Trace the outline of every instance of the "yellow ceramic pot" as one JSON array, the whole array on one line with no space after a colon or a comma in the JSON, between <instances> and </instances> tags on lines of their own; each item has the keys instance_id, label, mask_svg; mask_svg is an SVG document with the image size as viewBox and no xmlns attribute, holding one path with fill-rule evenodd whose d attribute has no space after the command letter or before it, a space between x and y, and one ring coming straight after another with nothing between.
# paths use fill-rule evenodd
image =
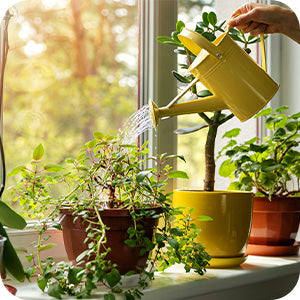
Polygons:
<instances>
[{"instance_id":1,"label":"yellow ceramic pot","mask_svg":"<svg viewBox=\"0 0 300 300\"><path fill-rule=\"evenodd\" d=\"M196 219L200 216L210 216L214 221L194 221L201 230L197 241L202 243L208 253L212 256L211 267L230 267L238 265L246 260L246 248L250 233L252 216L253 196L252 192L230 191L220 191L208 192L193 190L175 190L173 196L173 203L174 207L185 207L187 210L195 208L191 218Z\"/></svg>"}]
</instances>

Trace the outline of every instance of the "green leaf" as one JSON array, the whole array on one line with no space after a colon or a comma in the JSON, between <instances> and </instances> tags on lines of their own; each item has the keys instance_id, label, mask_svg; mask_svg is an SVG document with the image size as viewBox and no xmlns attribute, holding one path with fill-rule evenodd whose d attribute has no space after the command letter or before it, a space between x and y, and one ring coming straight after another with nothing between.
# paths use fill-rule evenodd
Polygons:
<instances>
[{"instance_id":1,"label":"green leaf","mask_svg":"<svg viewBox=\"0 0 300 300\"><path fill-rule=\"evenodd\" d=\"M6 176L14 176L26 169L26 166L19 166L15 168Z\"/></svg>"},{"instance_id":2,"label":"green leaf","mask_svg":"<svg viewBox=\"0 0 300 300\"><path fill-rule=\"evenodd\" d=\"M48 290L48 295L54 297L58 299L62 299L61 295L63 292L58 282L55 283L50 285L49 289Z\"/></svg>"},{"instance_id":3,"label":"green leaf","mask_svg":"<svg viewBox=\"0 0 300 300\"><path fill-rule=\"evenodd\" d=\"M115 297L113 293L108 293L110 294L105 294L104 297L105 300L115 300Z\"/></svg>"},{"instance_id":4,"label":"green leaf","mask_svg":"<svg viewBox=\"0 0 300 300\"><path fill-rule=\"evenodd\" d=\"M63 170L64 168L58 165L52 164L48 164L44 166L44 169L49 172L59 172Z\"/></svg>"},{"instance_id":5,"label":"green leaf","mask_svg":"<svg viewBox=\"0 0 300 300\"><path fill-rule=\"evenodd\" d=\"M287 106L282 106L275 109L276 114L277 113L279 113L285 110L288 110L290 108Z\"/></svg>"},{"instance_id":6,"label":"green leaf","mask_svg":"<svg viewBox=\"0 0 300 300\"><path fill-rule=\"evenodd\" d=\"M187 179L189 178L187 174L185 173L187 172L174 170L172 171L170 171L170 173L168 175L169 178L182 178Z\"/></svg>"},{"instance_id":7,"label":"green leaf","mask_svg":"<svg viewBox=\"0 0 300 300\"><path fill-rule=\"evenodd\" d=\"M278 128L275 132L274 135L280 137L284 137L286 135L286 131L282 128Z\"/></svg>"},{"instance_id":8,"label":"green leaf","mask_svg":"<svg viewBox=\"0 0 300 300\"><path fill-rule=\"evenodd\" d=\"M287 130L291 132L296 130L298 126L298 122L296 121L291 121L293 122L288 122L285 126Z\"/></svg>"},{"instance_id":9,"label":"green leaf","mask_svg":"<svg viewBox=\"0 0 300 300\"><path fill-rule=\"evenodd\" d=\"M175 30L173 33L172 31L172 35L173 41L174 39L177 43L181 43L179 39L178 38L177 33Z\"/></svg>"},{"instance_id":10,"label":"green leaf","mask_svg":"<svg viewBox=\"0 0 300 300\"><path fill-rule=\"evenodd\" d=\"M125 293L125 299L128 300L135 300L135 297L132 295L128 293Z\"/></svg>"},{"instance_id":11,"label":"green leaf","mask_svg":"<svg viewBox=\"0 0 300 300\"><path fill-rule=\"evenodd\" d=\"M151 170L147 170L145 171L141 171L141 172L137 174L136 179L137 182L140 183L144 180L146 176L148 176L151 172Z\"/></svg>"},{"instance_id":12,"label":"green leaf","mask_svg":"<svg viewBox=\"0 0 300 300\"><path fill-rule=\"evenodd\" d=\"M252 162L251 160L251 165L249 166L250 168L249 167L249 172L256 172L260 170L261 170L262 166L261 163L257 162Z\"/></svg>"},{"instance_id":13,"label":"green leaf","mask_svg":"<svg viewBox=\"0 0 300 300\"><path fill-rule=\"evenodd\" d=\"M232 138L238 136L241 130L240 128L235 128L233 129L232 129L226 132L222 137L223 138L227 137L228 138Z\"/></svg>"},{"instance_id":14,"label":"green leaf","mask_svg":"<svg viewBox=\"0 0 300 300\"><path fill-rule=\"evenodd\" d=\"M11 243L7 234L1 223L0 224L0 235L1 235L7 238L4 245L3 258L3 262L6 269L10 274L12 277L18 281L24 281L25 277L24 270L19 258L14 248Z\"/></svg>"},{"instance_id":15,"label":"green leaf","mask_svg":"<svg viewBox=\"0 0 300 300\"><path fill-rule=\"evenodd\" d=\"M213 218L212 218L208 216L199 216L197 220L200 221L213 221Z\"/></svg>"},{"instance_id":16,"label":"green leaf","mask_svg":"<svg viewBox=\"0 0 300 300\"><path fill-rule=\"evenodd\" d=\"M47 285L48 280L47 280L44 278L40 279L38 279L37 282L38 287L44 292Z\"/></svg>"},{"instance_id":17,"label":"green leaf","mask_svg":"<svg viewBox=\"0 0 300 300\"><path fill-rule=\"evenodd\" d=\"M228 190L240 190L240 183L237 181L233 182L231 182L227 189Z\"/></svg>"},{"instance_id":18,"label":"green leaf","mask_svg":"<svg viewBox=\"0 0 300 300\"><path fill-rule=\"evenodd\" d=\"M160 36L162 37L158 37L156 38L158 42L168 45L176 46L178 47L182 47L182 44L177 42L172 38L170 37Z\"/></svg>"},{"instance_id":19,"label":"green leaf","mask_svg":"<svg viewBox=\"0 0 300 300\"><path fill-rule=\"evenodd\" d=\"M52 227L57 229L61 231L62 231L62 228L60 223L57 223L55 222L51 224Z\"/></svg>"},{"instance_id":20,"label":"green leaf","mask_svg":"<svg viewBox=\"0 0 300 300\"><path fill-rule=\"evenodd\" d=\"M183 83L190 83L191 81L190 79L185 77L181 75L177 72L176 71L172 71L173 74L177 80Z\"/></svg>"},{"instance_id":21,"label":"green leaf","mask_svg":"<svg viewBox=\"0 0 300 300\"><path fill-rule=\"evenodd\" d=\"M56 244L49 243L44 245L43 245L39 247L38 248L39 251L42 251L50 249L56 246Z\"/></svg>"},{"instance_id":22,"label":"green leaf","mask_svg":"<svg viewBox=\"0 0 300 300\"><path fill-rule=\"evenodd\" d=\"M248 160L250 161L245 161L247 162L242 163L241 168L244 172L255 172L261 169L261 164L257 162L255 162Z\"/></svg>"},{"instance_id":23,"label":"green leaf","mask_svg":"<svg viewBox=\"0 0 300 300\"><path fill-rule=\"evenodd\" d=\"M297 113L292 115L291 114L290 118L295 119L295 120L300 118L300 112Z\"/></svg>"},{"instance_id":24,"label":"green leaf","mask_svg":"<svg viewBox=\"0 0 300 300\"><path fill-rule=\"evenodd\" d=\"M206 124L200 124L202 125L192 127L180 128L174 131L175 134L187 134L195 132L207 127L209 126Z\"/></svg>"},{"instance_id":25,"label":"green leaf","mask_svg":"<svg viewBox=\"0 0 300 300\"><path fill-rule=\"evenodd\" d=\"M177 33L181 33L182 29L185 27L185 23L183 21L179 20L176 24L176 29Z\"/></svg>"},{"instance_id":26,"label":"green leaf","mask_svg":"<svg viewBox=\"0 0 300 300\"><path fill-rule=\"evenodd\" d=\"M170 231L171 234L177 236L183 236L183 230L178 228L171 228ZM162 238L161 242L163 240Z\"/></svg>"},{"instance_id":27,"label":"green leaf","mask_svg":"<svg viewBox=\"0 0 300 300\"><path fill-rule=\"evenodd\" d=\"M44 149L42 145L43 144L39 144L35 150L34 149L33 155L33 159L35 160L39 160L43 157L44 153Z\"/></svg>"},{"instance_id":28,"label":"green leaf","mask_svg":"<svg viewBox=\"0 0 300 300\"><path fill-rule=\"evenodd\" d=\"M271 172L275 170L280 168L280 165L276 163L274 159L269 159L262 161L261 166L263 172Z\"/></svg>"},{"instance_id":29,"label":"green leaf","mask_svg":"<svg viewBox=\"0 0 300 300\"><path fill-rule=\"evenodd\" d=\"M214 28L217 22L217 18L216 14L212 11L208 14L207 18L210 24L211 24Z\"/></svg>"},{"instance_id":30,"label":"green leaf","mask_svg":"<svg viewBox=\"0 0 300 300\"><path fill-rule=\"evenodd\" d=\"M207 12L203 12L202 15L202 19L203 25L208 26L209 24L208 17L208 13Z\"/></svg>"},{"instance_id":31,"label":"green leaf","mask_svg":"<svg viewBox=\"0 0 300 300\"><path fill-rule=\"evenodd\" d=\"M179 244L176 240L169 238L168 241L168 243L172 248L177 249L179 248Z\"/></svg>"},{"instance_id":32,"label":"green leaf","mask_svg":"<svg viewBox=\"0 0 300 300\"><path fill-rule=\"evenodd\" d=\"M68 281L72 284L77 284L80 280L77 275L79 275L77 274L83 270L85 269L81 267L75 267L70 269L69 268L68 275Z\"/></svg>"},{"instance_id":33,"label":"green leaf","mask_svg":"<svg viewBox=\"0 0 300 300\"><path fill-rule=\"evenodd\" d=\"M200 90L202 91L198 92L197 96L201 98L206 97L213 95L209 90Z\"/></svg>"},{"instance_id":34,"label":"green leaf","mask_svg":"<svg viewBox=\"0 0 300 300\"><path fill-rule=\"evenodd\" d=\"M203 35L202 36L206 38L207 39L212 42L213 41L217 38L216 37L213 33L209 32L205 32L201 34Z\"/></svg>"},{"instance_id":35,"label":"green leaf","mask_svg":"<svg viewBox=\"0 0 300 300\"><path fill-rule=\"evenodd\" d=\"M267 145L262 145L250 144L250 150L255 152L262 153L268 149L270 147Z\"/></svg>"},{"instance_id":36,"label":"green leaf","mask_svg":"<svg viewBox=\"0 0 300 300\"><path fill-rule=\"evenodd\" d=\"M276 181L276 175L272 173L268 172L269 173L265 173L261 172L259 178L261 182L261 185L265 187L266 188L271 188L275 185Z\"/></svg>"},{"instance_id":37,"label":"green leaf","mask_svg":"<svg viewBox=\"0 0 300 300\"><path fill-rule=\"evenodd\" d=\"M97 288L95 284L93 283L91 279L87 278L86 283L85 281L85 286L88 292L89 291L90 291Z\"/></svg>"},{"instance_id":38,"label":"green leaf","mask_svg":"<svg viewBox=\"0 0 300 300\"><path fill-rule=\"evenodd\" d=\"M112 271L110 273L106 274L105 278L109 286L112 287L116 286L120 281L121 280L121 276L118 270L116 269L112 269Z\"/></svg>"},{"instance_id":39,"label":"green leaf","mask_svg":"<svg viewBox=\"0 0 300 300\"><path fill-rule=\"evenodd\" d=\"M18 214L7 205L7 204L0 200L0 223L10 228L21 229L23 229L26 225L27 224L24 218Z\"/></svg>"},{"instance_id":40,"label":"green leaf","mask_svg":"<svg viewBox=\"0 0 300 300\"><path fill-rule=\"evenodd\" d=\"M219 169L219 175L223 177L230 177L230 175L234 172L236 168L234 163L233 162L232 164L230 159L226 160L221 164L221 165Z\"/></svg>"},{"instance_id":41,"label":"green leaf","mask_svg":"<svg viewBox=\"0 0 300 300\"><path fill-rule=\"evenodd\" d=\"M256 113L255 118L257 118L263 116L267 116L271 114L272 112L272 108L268 108L261 110L257 115Z\"/></svg>"},{"instance_id":42,"label":"green leaf","mask_svg":"<svg viewBox=\"0 0 300 300\"><path fill-rule=\"evenodd\" d=\"M186 162L186 161L183 155L179 155L175 154L177 155L169 155L165 158L168 159L179 158L180 159L185 162Z\"/></svg>"},{"instance_id":43,"label":"green leaf","mask_svg":"<svg viewBox=\"0 0 300 300\"><path fill-rule=\"evenodd\" d=\"M98 131L95 131L97 132L93 132L95 133L93 134L95 138L95 139L99 140L103 139L104 135L104 134Z\"/></svg>"}]
</instances>

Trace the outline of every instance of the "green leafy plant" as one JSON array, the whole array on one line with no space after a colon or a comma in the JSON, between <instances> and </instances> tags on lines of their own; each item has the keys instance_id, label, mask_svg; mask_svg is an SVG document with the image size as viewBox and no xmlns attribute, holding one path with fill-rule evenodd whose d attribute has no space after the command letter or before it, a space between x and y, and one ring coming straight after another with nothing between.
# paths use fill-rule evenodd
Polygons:
<instances>
[{"instance_id":1,"label":"green leafy plant","mask_svg":"<svg viewBox=\"0 0 300 300\"><path fill-rule=\"evenodd\" d=\"M123 294L126 299L141 298L143 290L154 277L154 270L163 270L175 263L183 263L187 272L193 269L199 274L203 274L210 258L201 244L195 241L199 229L194 225L189 213L184 215L181 209L172 208L170 194L164 191L169 178L188 177L184 172L174 170L167 164L171 159L178 158L185 160L182 156L161 154L155 157L147 157L148 151L146 144L140 147L120 144L115 137L106 136L99 132L94 132L94 139L84 145L76 158L67 159L70 168L64 169L57 165L41 163L44 151L41 144L35 149L30 167L21 166L14 169L10 175L21 175L21 180L13 190L17 199L23 206L26 215L38 218L36 229L39 237L36 243L36 250L26 255L30 266L25 272L29 279L34 273L38 275L37 283L41 290L56 298L61 298L63 294L74 295L78 298L90 295L95 288L103 289L105 299L115 299L115 294ZM125 242L128 246L140 249L140 256L150 251L145 269L133 270L123 276L124 277L137 273L138 283L136 288L122 288L122 278L117 265L107 258L111 250L107 245L107 234L109 230L102 220L100 211L125 208L129 211L134 225L128 228L128 238ZM48 227L61 228L57 221L61 208L70 208L75 219L83 218L86 225L87 236L85 243L89 246L76 259L76 264L66 261L55 262L52 257L41 259L41 252L54 247L47 232ZM160 218L160 223L152 239L147 237L141 223L145 217ZM67 190L60 197L51 194L54 185L63 185ZM151 159L153 167L144 170L144 163ZM203 221L212 219L206 217L202 217Z\"/></svg>"},{"instance_id":2,"label":"green leafy plant","mask_svg":"<svg viewBox=\"0 0 300 300\"><path fill-rule=\"evenodd\" d=\"M257 195L270 197L295 195L300 192L300 153L298 147L300 140L300 113L289 115L282 113L289 108L285 105L275 109L267 108L258 113L255 117L264 117L266 126L269 131L269 135L264 139L260 141L256 136L243 143L238 143L236 139L240 133L240 129L236 128L229 131L224 134L223 138L229 139L227 145L220 151L220 155L224 155L228 158L222 164L219 170L221 176L228 177L233 180L228 189L249 190L256 189Z\"/></svg>"},{"instance_id":3,"label":"green leafy plant","mask_svg":"<svg viewBox=\"0 0 300 300\"><path fill-rule=\"evenodd\" d=\"M6 239L3 250L3 259L1 267L1 275L4 277L7 271L16 281L24 281L25 277L23 267L20 261L15 249L10 241L4 226L6 227L23 230L26 225L26 222L23 217L18 214L13 210L5 203L2 201L0 201L0 237L3 235Z\"/></svg>"},{"instance_id":4,"label":"green leafy plant","mask_svg":"<svg viewBox=\"0 0 300 300\"><path fill-rule=\"evenodd\" d=\"M215 143L217 132L219 127L235 116L232 114L223 115L222 111L216 111L211 114L203 113L198 114L201 119L200 125L195 127L181 128L175 131L176 134L189 134L208 127L207 137L205 147L205 162L206 168L204 184L204 191L214 191L215 175ZM178 36L185 26L184 22L178 21L176 25L176 31L172 32L171 37L163 36L156 39L161 43L177 47L174 52L185 57L185 63L180 63L179 66L180 72L173 71L173 74L178 81L182 85L188 84L193 81L194 76L186 71L196 57L179 41ZM214 41L217 37L217 34L225 31L225 20L219 24L215 12L204 12L202 15L202 21L197 23L194 30L206 38L210 41ZM260 42L260 39L250 35L247 38L242 31L233 28L229 28L229 34L232 39L243 44L244 50L249 54L250 52L249 45ZM212 95L210 91L206 90L198 90L195 84L191 89L194 98L202 98Z\"/></svg>"}]
</instances>

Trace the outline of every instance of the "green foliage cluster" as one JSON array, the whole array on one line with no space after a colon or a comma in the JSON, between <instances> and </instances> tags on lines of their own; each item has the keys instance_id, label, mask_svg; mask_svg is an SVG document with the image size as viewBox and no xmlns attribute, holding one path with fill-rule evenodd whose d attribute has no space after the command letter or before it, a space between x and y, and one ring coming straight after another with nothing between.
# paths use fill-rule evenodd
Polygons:
<instances>
[{"instance_id":1,"label":"green foliage cluster","mask_svg":"<svg viewBox=\"0 0 300 300\"><path fill-rule=\"evenodd\" d=\"M236 139L240 133L240 129L232 129L224 134L223 138L229 139L227 145L220 151L220 155L225 154L228 158L222 164L219 170L220 175L232 179L237 178L238 180L231 183L228 189L249 190L256 188L258 195L272 197L294 195L300 193L300 153L298 148L300 141L300 113L289 115L282 113L289 108L285 105L275 109L267 108L258 113L255 117L264 117L266 126L270 133L262 142L256 136L243 143L238 143Z\"/></svg>"},{"instance_id":2,"label":"green foliage cluster","mask_svg":"<svg viewBox=\"0 0 300 300\"><path fill-rule=\"evenodd\" d=\"M205 150L206 177L204 181L204 191L214 191L215 165L215 160L214 155L215 147L215 143L218 127L231 119L235 115L231 114L225 115L220 111L216 111L212 114L202 113L198 114L201 119L200 124L196 126L177 129L174 133L179 134L187 134L192 133L208 128ZM195 58L195 55L188 50L181 42L178 37L185 26L184 21L178 21L176 25L176 31L171 32L171 37L163 36L156 38L160 43L177 47L174 51L176 54L183 55L185 59L184 63L179 63L179 71L171 71L181 85L186 85L190 83L194 80L194 76L187 71ZM224 21L219 24L215 12L202 12L202 21L196 23L194 31L200 34L207 39L212 42L217 38L217 34L225 32L226 21ZM249 55L250 51L248 45L260 42L260 38L256 38L250 35L246 36L242 31L234 28L229 28L229 34L232 39L243 44L244 49ZM197 90L197 86L195 84L191 89L192 97L196 99L206 97L212 95L209 90Z\"/></svg>"},{"instance_id":3,"label":"green foliage cluster","mask_svg":"<svg viewBox=\"0 0 300 300\"><path fill-rule=\"evenodd\" d=\"M148 150L145 144L140 147L133 145L121 145L115 137L104 135L99 132L94 132L94 139L84 144L77 157L66 159L71 168L64 169L60 166L49 164L43 165L42 160L44 153L43 145L39 145L33 152L33 159L30 167L22 166L15 168L10 174L14 176L21 174L21 181L12 189L17 201L22 202L26 215L38 217L39 221L36 227L39 237L36 243L36 251L27 254L27 259L31 266L25 270L28 278L35 274L38 275L38 286L45 292L57 298L62 298L63 294L74 295L78 298L90 295L93 290L100 286L105 290L105 299L115 299L115 294L123 294L126 299L140 298L143 290L154 277L154 270L163 270L175 263L183 263L187 272L192 269L199 274L203 274L210 258L201 244L197 243L195 239L199 231L190 216L191 212L185 215L181 208L172 208L170 194L165 192L165 187L169 178L187 178L184 172L174 170L167 164L171 159L178 158L184 160L183 156L162 154L155 157L147 157ZM101 219L101 210L112 208L116 209L123 208L128 209L132 217L134 225L128 229L128 239L124 242L131 247L140 247L140 256L150 251L148 263L144 270L140 270L138 288L122 288L122 278L116 265L105 257L111 250L105 246L107 240L106 233L108 229ZM61 208L72 209L75 219L82 218L87 222L87 239L88 249L77 257L77 267L69 262L54 262L52 256L43 261L40 253L55 246L49 239L46 231L49 226L61 229L57 219ZM145 236L145 230L140 226L144 217L160 218L161 222L152 240ZM67 193L57 198L51 195L51 191L56 184L65 184L69 189ZM152 161L153 167L144 170L143 166L146 160ZM206 217L201 217L203 221L212 219ZM134 274L136 270L132 270L127 276Z\"/></svg>"}]
</instances>

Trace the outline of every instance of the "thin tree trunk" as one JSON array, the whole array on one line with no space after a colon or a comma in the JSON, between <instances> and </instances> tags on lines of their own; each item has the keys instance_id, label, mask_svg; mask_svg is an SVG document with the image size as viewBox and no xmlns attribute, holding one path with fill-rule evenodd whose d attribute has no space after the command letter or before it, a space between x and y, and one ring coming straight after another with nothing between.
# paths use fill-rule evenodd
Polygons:
<instances>
[{"instance_id":1,"label":"thin tree trunk","mask_svg":"<svg viewBox=\"0 0 300 300\"><path fill-rule=\"evenodd\" d=\"M82 0L72 0L70 1L73 19L73 25L74 37L73 46L75 58L75 77L84 78L89 74L90 66L89 60L87 54L86 36L85 33L81 18L81 14L83 9L83 4Z\"/></svg>"},{"instance_id":2,"label":"thin tree trunk","mask_svg":"<svg viewBox=\"0 0 300 300\"><path fill-rule=\"evenodd\" d=\"M205 148L205 161L206 171L204 185L204 191L213 191L214 189L215 177L215 141L217 133L218 125L214 124L209 126L209 131L208 131L206 143Z\"/></svg>"}]
</instances>

